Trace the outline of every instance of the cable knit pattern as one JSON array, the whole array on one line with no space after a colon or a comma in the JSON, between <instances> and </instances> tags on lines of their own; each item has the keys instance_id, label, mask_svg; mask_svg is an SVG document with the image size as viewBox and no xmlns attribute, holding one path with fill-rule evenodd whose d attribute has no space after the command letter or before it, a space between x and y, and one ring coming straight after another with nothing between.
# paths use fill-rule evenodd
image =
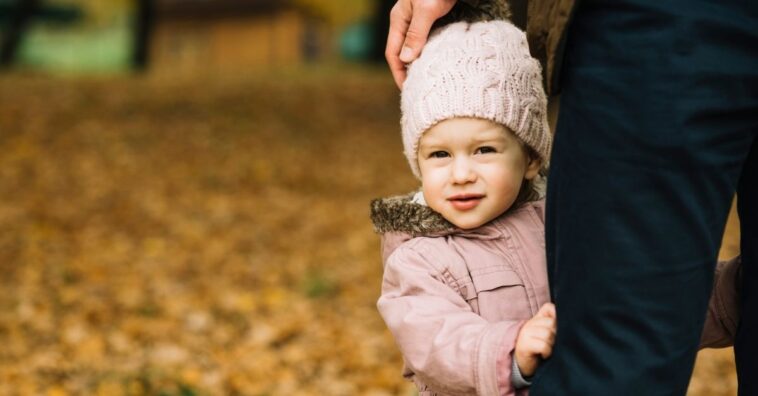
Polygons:
<instances>
[{"instance_id":1,"label":"cable knit pattern","mask_svg":"<svg viewBox=\"0 0 758 396\"><path fill-rule=\"evenodd\" d=\"M401 123L405 154L416 177L420 177L417 160L418 143L422 134L437 123L446 119L457 117L470 117L487 119L506 126L538 153L547 168L552 141L547 121L547 101L542 84L540 64L530 55L525 33L507 21L497 20L471 23L457 22L441 27L432 33L419 58L409 66L407 78L403 86L401 97L402 118Z\"/></svg>"}]
</instances>

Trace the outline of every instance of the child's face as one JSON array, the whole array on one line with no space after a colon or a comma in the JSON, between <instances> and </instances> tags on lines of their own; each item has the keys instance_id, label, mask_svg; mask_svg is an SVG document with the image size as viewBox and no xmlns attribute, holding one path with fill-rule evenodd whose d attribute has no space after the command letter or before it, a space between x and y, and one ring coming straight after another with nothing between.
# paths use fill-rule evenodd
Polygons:
<instances>
[{"instance_id":1,"label":"child's face","mask_svg":"<svg viewBox=\"0 0 758 396\"><path fill-rule=\"evenodd\" d=\"M490 121L472 118L453 118L438 123L423 134L419 142L418 158L424 197L428 205L449 221L462 229L471 229L487 223L506 211L515 202L524 179L533 179L538 173L541 162L529 158L517 137L505 127Z\"/></svg>"}]
</instances>

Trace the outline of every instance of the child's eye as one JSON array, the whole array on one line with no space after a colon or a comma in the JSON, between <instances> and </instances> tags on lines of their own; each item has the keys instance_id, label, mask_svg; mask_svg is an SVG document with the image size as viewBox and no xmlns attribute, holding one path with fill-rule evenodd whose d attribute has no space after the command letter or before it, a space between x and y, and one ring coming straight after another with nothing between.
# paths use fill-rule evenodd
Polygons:
<instances>
[{"instance_id":1,"label":"child's eye","mask_svg":"<svg viewBox=\"0 0 758 396\"><path fill-rule=\"evenodd\" d=\"M479 154L495 153L497 152L496 149L490 146L485 146L477 148L476 153Z\"/></svg>"},{"instance_id":2,"label":"child's eye","mask_svg":"<svg viewBox=\"0 0 758 396\"><path fill-rule=\"evenodd\" d=\"M443 151L433 151L429 156L429 158L444 158L449 157L449 154L447 152Z\"/></svg>"}]
</instances>

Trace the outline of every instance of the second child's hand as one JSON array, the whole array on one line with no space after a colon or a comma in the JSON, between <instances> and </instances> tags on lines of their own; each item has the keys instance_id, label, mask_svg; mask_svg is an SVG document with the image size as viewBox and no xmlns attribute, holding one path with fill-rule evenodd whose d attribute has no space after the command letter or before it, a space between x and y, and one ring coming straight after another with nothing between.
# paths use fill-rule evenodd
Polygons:
<instances>
[{"instance_id":1,"label":"second child's hand","mask_svg":"<svg viewBox=\"0 0 758 396\"><path fill-rule=\"evenodd\" d=\"M390 13L390 25L385 52L385 56L396 84L401 89L406 77L406 65L416 59L420 54L423 47L426 43L431 28L435 21L448 13L455 4L457 0L399 0L393 7Z\"/></svg>"}]
</instances>

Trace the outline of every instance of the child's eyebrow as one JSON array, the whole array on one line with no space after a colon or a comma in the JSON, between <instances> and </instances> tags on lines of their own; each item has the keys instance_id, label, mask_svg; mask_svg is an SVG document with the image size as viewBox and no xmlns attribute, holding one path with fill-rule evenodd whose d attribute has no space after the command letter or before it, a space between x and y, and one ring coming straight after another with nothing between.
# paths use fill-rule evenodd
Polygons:
<instances>
[{"instance_id":1,"label":"child's eyebrow","mask_svg":"<svg viewBox=\"0 0 758 396\"><path fill-rule=\"evenodd\" d=\"M445 144L444 140L425 139L427 140L419 142L418 150L419 149L439 148L445 146Z\"/></svg>"},{"instance_id":2,"label":"child's eyebrow","mask_svg":"<svg viewBox=\"0 0 758 396\"><path fill-rule=\"evenodd\" d=\"M476 137L472 139L474 142L481 143L496 141L500 142L507 140L502 131L494 129L491 130L483 131Z\"/></svg>"}]
</instances>

